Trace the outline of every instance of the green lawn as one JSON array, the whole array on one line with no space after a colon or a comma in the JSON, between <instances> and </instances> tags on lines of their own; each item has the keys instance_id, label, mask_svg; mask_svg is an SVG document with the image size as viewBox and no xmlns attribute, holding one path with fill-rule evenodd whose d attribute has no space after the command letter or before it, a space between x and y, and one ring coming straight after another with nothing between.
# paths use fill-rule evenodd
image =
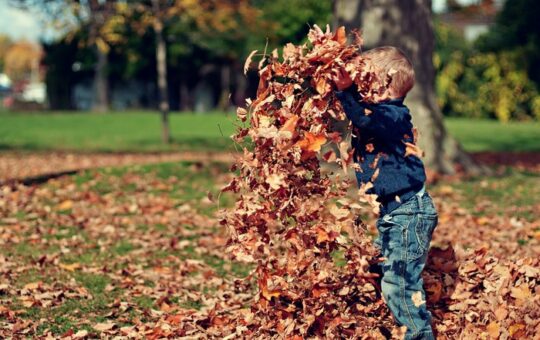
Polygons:
<instances>
[{"instance_id":1,"label":"green lawn","mask_svg":"<svg viewBox=\"0 0 540 340\"><path fill-rule=\"evenodd\" d=\"M505 124L490 120L478 120L458 118L447 118L446 124L451 133L461 142L467 151L540 151L540 122L512 122Z\"/></svg>"},{"instance_id":2,"label":"green lawn","mask_svg":"<svg viewBox=\"0 0 540 340\"><path fill-rule=\"evenodd\" d=\"M6 113L0 114L0 149L37 150L52 150L105 151L157 151L190 150L217 150L232 149L233 145L230 136L234 131L233 121L236 117L230 114L216 113L195 114L189 113L175 114L171 115L171 133L173 140L173 144L168 146L161 143L161 128L160 117L157 113L145 112L130 112L103 114L73 112L71 113Z\"/></svg>"},{"instance_id":3,"label":"green lawn","mask_svg":"<svg viewBox=\"0 0 540 340\"><path fill-rule=\"evenodd\" d=\"M229 137L234 131L234 115L215 112L203 114L175 113L171 115L171 130L174 142L171 146L163 145L160 140L160 118L158 114L147 112L131 112L104 114L79 113L0 113L0 149L33 150L121 151L163 151L186 150L229 150L234 147ZM540 151L540 122L515 122L503 124L496 121L460 119L453 118L446 120L449 131L461 141L467 151Z\"/></svg>"}]
</instances>

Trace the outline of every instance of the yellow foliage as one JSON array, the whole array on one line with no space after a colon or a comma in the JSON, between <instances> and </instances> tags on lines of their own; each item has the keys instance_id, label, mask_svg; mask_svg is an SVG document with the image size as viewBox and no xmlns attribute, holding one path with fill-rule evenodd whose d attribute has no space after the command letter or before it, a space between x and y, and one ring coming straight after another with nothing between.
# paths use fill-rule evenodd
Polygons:
<instances>
[{"instance_id":1,"label":"yellow foliage","mask_svg":"<svg viewBox=\"0 0 540 340\"><path fill-rule=\"evenodd\" d=\"M532 81L528 77L527 73L517 66L520 56L518 51L505 51L497 53L477 53L466 57L461 51L456 51L451 54L449 59L439 72L437 76L437 89L439 105L454 114L470 117L494 117L503 122L515 119L540 118L540 101L538 92Z\"/></svg>"},{"instance_id":2,"label":"yellow foliage","mask_svg":"<svg viewBox=\"0 0 540 340\"><path fill-rule=\"evenodd\" d=\"M13 80L18 81L16 80L28 79L33 71L38 72L39 64L42 54L40 47L26 41L23 41L12 44L5 53L4 62L5 73Z\"/></svg>"}]
</instances>

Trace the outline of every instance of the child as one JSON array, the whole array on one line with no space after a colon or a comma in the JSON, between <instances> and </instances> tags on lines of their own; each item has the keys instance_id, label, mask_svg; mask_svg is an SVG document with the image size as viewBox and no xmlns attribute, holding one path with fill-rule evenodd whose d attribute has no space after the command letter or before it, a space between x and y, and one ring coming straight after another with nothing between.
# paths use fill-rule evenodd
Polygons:
<instances>
[{"instance_id":1,"label":"child","mask_svg":"<svg viewBox=\"0 0 540 340\"><path fill-rule=\"evenodd\" d=\"M347 72L343 69L335 78L336 94L354 127L352 145L354 149L354 159L361 169L356 174L359 185L372 181L373 187L366 193L378 195L377 200L380 204L380 216L376 223L379 235L374 244L381 250L384 262L380 264L382 275L381 289L386 303L400 326L406 325L405 339L434 339L431 323L431 313L427 310L421 274L425 264L432 234L437 224L437 214L431 198L425 190L424 182L426 178L423 163L415 154L409 154L406 149L414 146L413 126L408 108L403 104L404 98L414 85L414 71L411 63L399 49L387 46L370 50L362 54L383 80L389 74L391 79L387 91L377 98L375 103L363 102Z\"/></svg>"}]
</instances>

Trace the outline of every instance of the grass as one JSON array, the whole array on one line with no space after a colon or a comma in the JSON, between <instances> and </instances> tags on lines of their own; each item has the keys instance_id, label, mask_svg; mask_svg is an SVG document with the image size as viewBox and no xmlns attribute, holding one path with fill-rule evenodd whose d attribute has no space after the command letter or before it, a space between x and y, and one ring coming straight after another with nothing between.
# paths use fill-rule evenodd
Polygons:
<instances>
[{"instance_id":1,"label":"grass","mask_svg":"<svg viewBox=\"0 0 540 340\"><path fill-rule=\"evenodd\" d=\"M511 168L506 168L504 173L499 176L478 177L464 180L452 184L451 188L461 194L463 198L461 206L466 209L473 215L478 216L482 216L494 214L501 215L506 214L518 218L522 218L531 222L538 218L538 213L535 208L539 201L540 193L540 174ZM449 186L443 182L437 185L433 188L435 193Z\"/></svg>"},{"instance_id":2,"label":"grass","mask_svg":"<svg viewBox=\"0 0 540 340\"><path fill-rule=\"evenodd\" d=\"M66 150L116 152L128 152L139 151L154 152L184 150L228 150L233 148L232 142L229 137L234 131L233 121L234 117L230 114L216 113L195 114L191 113L175 113L170 116L170 125L173 143L165 146L161 141L161 132L160 117L157 113L149 112L127 112L104 114L98 114L78 112L68 113L0 113L0 149L13 149L34 151L47 150Z\"/></svg>"},{"instance_id":3,"label":"grass","mask_svg":"<svg viewBox=\"0 0 540 340\"><path fill-rule=\"evenodd\" d=\"M492 120L478 120L458 118L447 118L445 122L451 134L457 138L463 145L466 150L471 152L484 151L515 151L519 152L532 151L540 151L540 122L510 122L505 124Z\"/></svg>"},{"instance_id":4,"label":"grass","mask_svg":"<svg viewBox=\"0 0 540 340\"><path fill-rule=\"evenodd\" d=\"M106 114L100 114L77 112L61 113L0 113L0 149L36 151L49 150L120 152L155 152L185 150L233 150L233 144L229 137L234 131L235 115L216 112L202 114L184 113L172 113L171 118L171 130L173 141L172 145L164 145L161 141L160 116L154 112L122 112ZM491 120L477 120L458 118L447 118L446 124L451 134L455 136L468 151L540 151L540 122L512 122L505 124Z\"/></svg>"},{"instance_id":5,"label":"grass","mask_svg":"<svg viewBox=\"0 0 540 340\"><path fill-rule=\"evenodd\" d=\"M92 331L92 324L109 320L113 302L119 298L137 307L118 316L117 325L131 324L137 319L145 320L145 310L158 308L155 297L144 294L128 294L114 273L122 268L127 263L141 270L151 270L155 267L167 266L172 256L180 261L193 260L202 261L220 277L246 277L249 273L251 266L231 261L201 250L197 243L200 237L217 233L217 227L202 227L196 224L180 226L189 232L178 241L191 242L181 249L174 249L168 246L146 246L143 255L139 252L141 246L137 241L140 235L148 233L167 239L178 237L177 226L173 223L164 224L158 223L147 224L139 228L133 228L133 235L125 231L98 238L88 236L89 230L64 224L59 220L52 220L49 215L46 223L52 227L52 232L44 235L47 241L35 245L32 236L35 232L31 228L21 236L17 242L4 245L0 251L0 256L5 256L21 266L27 266L13 283L19 290L26 284L41 281L49 284L75 282L86 289L92 295L92 299L66 298L60 305L47 308L36 306L24 307L19 296L0 296L0 303L8 303L15 310L19 310L22 318L38 323L37 334L44 334L48 329L58 336L70 330L75 331L85 329ZM175 203L168 211L173 212L181 205L187 204L196 208L199 213L213 215L217 206L213 204L202 203L208 191L216 191L224 182L224 173L228 172L228 164L212 163L207 166L189 162L176 162L151 165L87 170L66 178L78 191L102 194L104 190L115 195L113 206L125 204L124 194L132 191L130 179L137 179L154 184L162 183L161 187L155 190L148 184L145 191L136 193L145 198L152 196L166 197ZM42 255L52 253L59 257L58 265L78 264L75 270L63 270L57 266L41 268L35 263ZM182 308L201 309L202 303L183 296L172 296L171 301ZM42 185L43 189L54 193L66 184L51 182ZM5 217L14 217L27 223L28 215L16 212ZM202 277L203 273L195 269L189 273L183 273L188 277ZM142 280L138 284L153 288L157 284L151 280ZM72 240L73 235L85 241L81 244ZM107 290L107 285L114 285L114 291ZM97 268L98 272L89 272L87 268ZM0 315L0 325L7 320ZM226 194L220 202L227 204ZM81 319L86 319L88 323L81 323Z\"/></svg>"}]
</instances>

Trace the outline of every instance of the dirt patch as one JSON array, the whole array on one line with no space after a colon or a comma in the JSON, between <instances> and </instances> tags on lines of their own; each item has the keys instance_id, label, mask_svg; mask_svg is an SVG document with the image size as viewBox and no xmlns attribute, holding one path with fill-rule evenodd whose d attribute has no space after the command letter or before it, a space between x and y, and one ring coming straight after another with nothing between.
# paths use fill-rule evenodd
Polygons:
<instances>
[{"instance_id":1,"label":"dirt patch","mask_svg":"<svg viewBox=\"0 0 540 340\"><path fill-rule=\"evenodd\" d=\"M138 164L147 164L167 162L188 161L202 162L205 163L213 161L226 162L232 162L234 157L232 153L214 152L189 152L167 153L156 153L152 154L144 153L70 153L64 152L30 153L9 152L0 154L0 182L25 179L30 181L42 178L54 177L58 174L65 174L91 168L122 166Z\"/></svg>"},{"instance_id":2,"label":"dirt patch","mask_svg":"<svg viewBox=\"0 0 540 340\"><path fill-rule=\"evenodd\" d=\"M121 166L139 164L148 164L166 162L191 161L205 163L215 161L228 163L234 161L234 153L228 152L188 152L166 153L80 153L58 152L36 153L14 152L5 152L0 154L0 182L27 180L30 183L57 176L91 168ZM510 166L534 172L540 172L540 152L480 152L472 154L474 159L480 163L492 166Z\"/></svg>"},{"instance_id":3,"label":"dirt patch","mask_svg":"<svg viewBox=\"0 0 540 340\"><path fill-rule=\"evenodd\" d=\"M478 152L472 154L475 160L480 163L492 166L512 166L523 170L536 171L540 171L540 152Z\"/></svg>"}]
</instances>

